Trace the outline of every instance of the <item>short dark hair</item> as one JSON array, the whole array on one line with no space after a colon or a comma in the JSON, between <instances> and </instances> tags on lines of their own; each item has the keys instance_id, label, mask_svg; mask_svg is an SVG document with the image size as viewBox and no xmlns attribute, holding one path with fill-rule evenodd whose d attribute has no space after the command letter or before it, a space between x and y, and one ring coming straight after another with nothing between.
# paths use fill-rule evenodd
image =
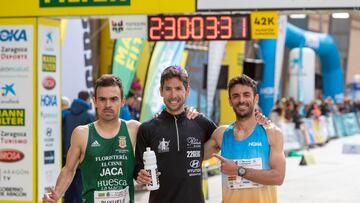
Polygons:
<instances>
[{"instance_id":1,"label":"short dark hair","mask_svg":"<svg viewBox=\"0 0 360 203\"><path fill-rule=\"evenodd\" d=\"M183 68L179 66L169 66L162 72L161 77L160 84L161 82L161 88L162 88L165 82L165 80L167 80L171 79L175 77L179 79L183 84L186 90L188 88L189 82L189 77L187 71Z\"/></svg>"},{"instance_id":2,"label":"short dark hair","mask_svg":"<svg viewBox=\"0 0 360 203\"><path fill-rule=\"evenodd\" d=\"M240 75L242 76L236 76L229 81L228 86L228 93L230 98L230 91L234 86L239 84L242 85L247 86L252 88L254 95L254 97L257 93L257 83L256 81L252 79L248 76L244 74Z\"/></svg>"},{"instance_id":3,"label":"short dark hair","mask_svg":"<svg viewBox=\"0 0 360 203\"><path fill-rule=\"evenodd\" d=\"M85 101L90 98L91 95L90 95L89 91L85 90L83 90L78 93L78 98L84 100Z\"/></svg>"},{"instance_id":4,"label":"short dark hair","mask_svg":"<svg viewBox=\"0 0 360 203\"><path fill-rule=\"evenodd\" d=\"M95 91L94 95L96 99L96 92L98 88L99 87L103 87L118 86L120 88L121 98L125 97L124 96L123 90L123 86L120 78L116 76L109 74L105 74L96 80L95 85Z\"/></svg>"}]
</instances>

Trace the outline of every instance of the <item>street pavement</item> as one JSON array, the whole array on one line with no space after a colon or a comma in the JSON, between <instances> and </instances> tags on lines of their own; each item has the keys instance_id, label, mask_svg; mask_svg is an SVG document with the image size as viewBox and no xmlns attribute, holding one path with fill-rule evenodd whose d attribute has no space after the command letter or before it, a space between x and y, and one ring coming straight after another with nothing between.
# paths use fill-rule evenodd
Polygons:
<instances>
[{"instance_id":1,"label":"street pavement","mask_svg":"<svg viewBox=\"0 0 360 203\"><path fill-rule=\"evenodd\" d=\"M312 148L309 151L315 161L315 164L303 166L299 165L301 157L286 157L286 175L283 185L278 187L278 203L360 203L360 154L343 154L343 145L346 144L360 145L360 135L354 136L344 137L332 140L324 146ZM221 203L221 176L217 175L208 178L209 189L209 198L206 203ZM135 203L143 203L148 202L148 192L136 192L135 199Z\"/></svg>"}]
</instances>

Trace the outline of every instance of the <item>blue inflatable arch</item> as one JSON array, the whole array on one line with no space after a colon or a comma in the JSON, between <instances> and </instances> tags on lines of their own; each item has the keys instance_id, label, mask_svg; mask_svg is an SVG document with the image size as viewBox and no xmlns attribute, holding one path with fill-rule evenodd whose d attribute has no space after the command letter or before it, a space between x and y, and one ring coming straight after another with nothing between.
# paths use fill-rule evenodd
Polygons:
<instances>
[{"instance_id":1,"label":"blue inflatable arch","mask_svg":"<svg viewBox=\"0 0 360 203\"><path fill-rule=\"evenodd\" d=\"M334 40L330 35L323 33L317 33L303 30L289 23L287 23L285 46L290 49L300 47L308 47L314 50L319 57L321 62L322 82L322 87L324 99L328 96L332 97L335 101L340 102L343 100L344 94L344 79L340 56ZM268 40L261 40L260 45L263 59L265 63L263 78L263 82L259 85L260 100L259 104L265 115L269 114L273 105L273 97L269 97L269 91L262 91L274 86L274 74L275 62L276 40L272 39Z\"/></svg>"}]
</instances>

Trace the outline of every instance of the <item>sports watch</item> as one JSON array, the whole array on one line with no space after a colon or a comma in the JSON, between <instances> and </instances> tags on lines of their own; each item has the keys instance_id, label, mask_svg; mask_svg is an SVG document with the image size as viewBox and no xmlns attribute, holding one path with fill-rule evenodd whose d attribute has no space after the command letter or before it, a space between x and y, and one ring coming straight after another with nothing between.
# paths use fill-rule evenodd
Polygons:
<instances>
[{"instance_id":1,"label":"sports watch","mask_svg":"<svg viewBox=\"0 0 360 203\"><path fill-rule=\"evenodd\" d=\"M238 176L242 177L245 176L246 173L246 169L240 166L240 168L238 170Z\"/></svg>"}]
</instances>

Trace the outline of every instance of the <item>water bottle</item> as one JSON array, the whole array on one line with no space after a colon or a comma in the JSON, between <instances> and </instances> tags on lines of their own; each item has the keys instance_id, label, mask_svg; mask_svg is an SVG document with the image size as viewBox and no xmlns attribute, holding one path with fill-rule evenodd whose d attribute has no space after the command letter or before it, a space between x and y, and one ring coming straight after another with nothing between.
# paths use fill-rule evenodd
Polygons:
<instances>
[{"instance_id":1,"label":"water bottle","mask_svg":"<svg viewBox=\"0 0 360 203\"><path fill-rule=\"evenodd\" d=\"M156 157L154 151L151 150L150 147L147 147L145 152L143 153L144 169L150 174L152 181L151 183L146 185L147 189L151 191L153 190L157 190L159 187L159 179L157 175L158 170L157 169L157 164Z\"/></svg>"}]
</instances>

